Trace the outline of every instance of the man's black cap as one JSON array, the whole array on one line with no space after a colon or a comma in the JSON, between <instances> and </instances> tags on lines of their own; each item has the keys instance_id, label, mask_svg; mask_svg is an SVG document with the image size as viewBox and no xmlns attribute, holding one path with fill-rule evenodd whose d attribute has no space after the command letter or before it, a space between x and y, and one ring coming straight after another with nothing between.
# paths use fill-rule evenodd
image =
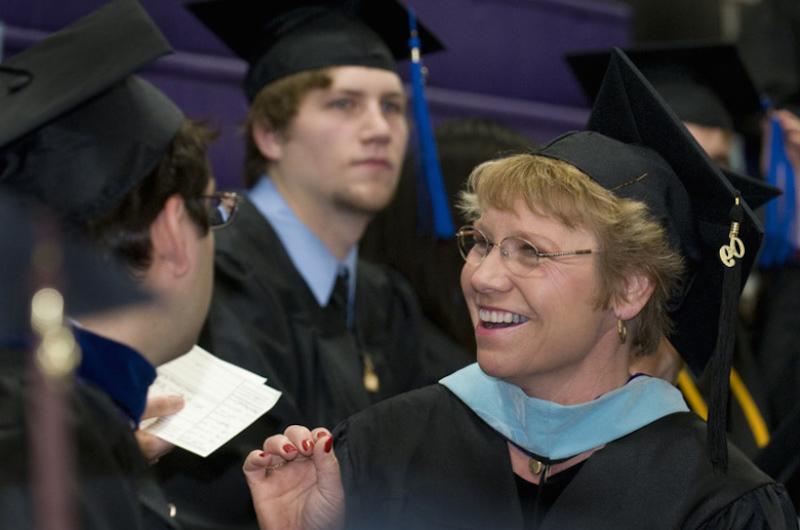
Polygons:
<instances>
[{"instance_id":1,"label":"man's black cap","mask_svg":"<svg viewBox=\"0 0 800 530\"><path fill-rule=\"evenodd\" d=\"M182 112L161 92L149 83L129 74L172 50L163 35L135 0L115 0L0 64L0 183L35 195L61 215L79 221L92 218L108 211L156 166L184 119Z\"/></svg>"},{"instance_id":2,"label":"man's black cap","mask_svg":"<svg viewBox=\"0 0 800 530\"><path fill-rule=\"evenodd\" d=\"M793 0L763 0L755 4L743 7L741 30L738 39L739 50L759 89L770 97L773 104L780 107L787 106L796 114L800 106L800 3Z\"/></svg>"},{"instance_id":3,"label":"man's black cap","mask_svg":"<svg viewBox=\"0 0 800 530\"><path fill-rule=\"evenodd\" d=\"M238 0L210 0L188 4L188 8L201 22L212 30L228 47L250 65L243 86L250 102L263 87L279 79L302 71L337 66L363 66L395 71L395 60L410 58L408 13L405 7L396 0L288 0L266 1ZM442 49L442 44L419 20L417 26L422 44L421 53L429 53Z\"/></svg>"}]
</instances>

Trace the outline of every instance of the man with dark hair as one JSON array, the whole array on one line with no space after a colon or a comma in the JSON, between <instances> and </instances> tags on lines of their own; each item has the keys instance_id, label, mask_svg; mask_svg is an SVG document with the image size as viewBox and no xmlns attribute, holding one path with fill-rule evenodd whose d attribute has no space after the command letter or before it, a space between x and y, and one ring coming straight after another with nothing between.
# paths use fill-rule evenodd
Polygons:
<instances>
[{"instance_id":1,"label":"man with dark hair","mask_svg":"<svg viewBox=\"0 0 800 530\"><path fill-rule=\"evenodd\" d=\"M112 311L70 312L72 334L81 352L77 378L69 397L76 453L76 526L83 529L176 528L173 510L149 474L146 458L155 459L170 446L136 430L142 417L180 408L167 400L146 411L147 391L156 376L155 366L187 352L195 343L210 303L213 278L214 229L231 221L236 195L216 193L206 154L209 132L191 121L157 88L130 73L170 51L169 45L136 1L117 1L104 6L0 65L0 79L9 90L0 91L0 185L44 202L67 229L88 236L105 255L109 268L118 262L150 296ZM31 390L27 381L17 375L0 384L4 404L0 434L0 453L5 487L0 488L0 527L28 528L42 510L29 499L28 441L47 434L32 427L18 405ZM223 200L234 200L226 218L214 214ZM44 251L30 253L34 265L54 251L45 245Z\"/></svg>"},{"instance_id":2,"label":"man with dark hair","mask_svg":"<svg viewBox=\"0 0 800 530\"><path fill-rule=\"evenodd\" d=\"M284 393L274 409L206 460L176 449L156 465L164 486L176 502L182 523L191 528L255 527L256 521L240 465L254 443L260 444L265 432L276 432L293 423L304 422L332 426L345 417L387 397L437 380L466 362L466 354L425 320L410 287L397 273L359 260L357 245L371 218L388 204L396 188L408 138L407 95L396 70L395 57L408 56L408 22L406 9L394 0L377 2L253 2L224 0L191 4L190 9L237 53L251 62L244 84L251 107L247 122L246 181L249 189L235 226L217 240L215 293L202 344L218 356L268 378L269 384ZM423 52L434 51L441 44L420 24Z\"/></svg>"}]
</instances>

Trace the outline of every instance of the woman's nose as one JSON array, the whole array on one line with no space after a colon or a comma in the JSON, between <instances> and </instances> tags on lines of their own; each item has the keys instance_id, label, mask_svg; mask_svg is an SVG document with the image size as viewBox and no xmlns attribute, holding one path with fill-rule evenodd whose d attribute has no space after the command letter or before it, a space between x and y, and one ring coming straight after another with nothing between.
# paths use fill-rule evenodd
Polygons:
<instances>
[{"instance_id":1,"label":"woman's nose","mask_svg":"<svg viewBox=\"0 0 800 530\"><path fill-rule=\"evenodd\" d=\"M508 275L508 270L504 262L507 258L502 254L501 249L497 246L493 246L478 265L473 265L473 269L470 280L473 287L478 291L483 291L488 289L503 290L509 284Z\"/></svg>"}]
</instances>

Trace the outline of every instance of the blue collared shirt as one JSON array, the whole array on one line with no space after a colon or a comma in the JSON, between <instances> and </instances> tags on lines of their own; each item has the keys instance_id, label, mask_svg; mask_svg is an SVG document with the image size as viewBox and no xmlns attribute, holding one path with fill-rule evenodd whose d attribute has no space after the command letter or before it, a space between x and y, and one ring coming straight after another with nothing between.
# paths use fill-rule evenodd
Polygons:
<instances>
[{"instance_id":1,"label":"blue collared shirt","mask_svg":"<svg viewBox=\"0 0 800 530\"><path fill-rule=\"evenodd\" d=\"M330 299L337 276L342 268L347 269L349 275L348 294L348 326L352 328L356 281L356 267L358 256L356 245L351 249L343 262L339 262L319 238L299 219L272 182L267 176L263 176L259 181L248 193L249 199L271 224L292 262L303 278L321 307L326 306Z\"/></svg>"},{"instance_id":2,"label":"blue collared shirt","mask_svg":"<svg viewBox=\"0 0 800 530\"><path fill-rule=\"evenodd\" d=\"M81 362L77 370L78 377L100 388L110 397L130 421L133 428L137 428L146 405L147 393L150 386L156 378L156 370L148 361L132 348L120 343L93 333L74 324L72 330L81 350Z\"/></svg>"}]
</instances>

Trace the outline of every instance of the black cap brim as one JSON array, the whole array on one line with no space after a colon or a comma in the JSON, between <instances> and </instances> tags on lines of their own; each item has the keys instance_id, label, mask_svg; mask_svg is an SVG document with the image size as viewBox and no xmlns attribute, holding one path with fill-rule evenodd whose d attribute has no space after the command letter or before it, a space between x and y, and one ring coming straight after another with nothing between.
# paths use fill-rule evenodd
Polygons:
<instances>
[{"instance_id":1,"label":"black cap brim","mask_svg":"<svg viewBox=\"0 0 800 530\"><path fill-rule=\"evenodd\" d=\"M63 216L86 220L112 209L121 197L154 168L183 122L183 114L165 95L146 81L130 76L131 72L171 51L162 34L136 1L116 0L4 62L0 79L14 88L0 91L0 181L9 186L36 195Z\"/></svg>"}]
</instances>

